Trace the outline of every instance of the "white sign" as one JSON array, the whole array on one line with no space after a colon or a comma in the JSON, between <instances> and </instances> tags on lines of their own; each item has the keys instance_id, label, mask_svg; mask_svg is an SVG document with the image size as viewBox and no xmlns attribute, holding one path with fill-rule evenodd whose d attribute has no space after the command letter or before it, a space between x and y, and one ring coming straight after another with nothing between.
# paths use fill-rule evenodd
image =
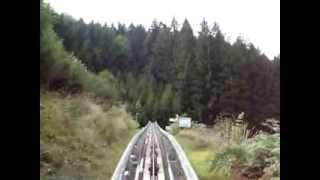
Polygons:
<instances>
[{"instance_id":1,"label":"white sign","mask_svg":"<svg viewBox=\"0 0 320 180\"><path fill-rule=\"evenodd\" d=\"M191 118L187 117L179 117L179 127L188 128L192 127L191 126Z\"/></svg>"}]
</instances>

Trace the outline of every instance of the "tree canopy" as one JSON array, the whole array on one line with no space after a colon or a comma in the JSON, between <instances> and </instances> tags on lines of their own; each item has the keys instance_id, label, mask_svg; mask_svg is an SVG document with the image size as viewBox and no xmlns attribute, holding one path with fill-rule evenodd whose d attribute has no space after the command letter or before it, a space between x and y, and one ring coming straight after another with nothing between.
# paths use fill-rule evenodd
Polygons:
<instances>
[{"instance_id":1,"label":"tree canopy","mask_svg":"<svg viewBox=\"0 0 320 180\"><path fill-rule=\"evenodd\" d=\"M263 54L252 44L245 43L240 37L233 43L226 41L217 23L210 27L204 18L200 25L201 29L197 37L186 18L180 27L175 17L169 26L161 22L153 21L149 30L141 25L130 24L127 28L125 24L112 25L95 23L86 23L81 19L77 20L66 14L55 14L54 19L53 29L61 40L57 40L55 48L62 48L62 43L67 52L72 52L91 72L98 73L108 69L116 79L117 89L122 100L128 104L128 110L137 116L139 122L142 126L149 120L156 120L163 126L169 124L168 119L176 114L186 113L195 121L211 125L215 123L216 116L220 113L236 113L245 112L247 120L252 126L271 117L280 119L280 55L271 60ZM41 32L45 34L44 29L48 29L48 15L44 14L41 18ZM40 41L49 40L56 37L51 37L44 34ZM42 55L49 52L41 51ZM51 76L58 75L53 72Z\"/></svg>"}]
</instances>

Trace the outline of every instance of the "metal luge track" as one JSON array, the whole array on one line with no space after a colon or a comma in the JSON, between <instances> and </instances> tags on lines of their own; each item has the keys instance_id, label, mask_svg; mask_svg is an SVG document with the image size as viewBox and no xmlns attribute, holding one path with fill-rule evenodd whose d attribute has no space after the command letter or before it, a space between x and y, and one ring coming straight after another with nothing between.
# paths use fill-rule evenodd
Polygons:
<instances>
[{"instance_id":1,"label":"metal luge track","mask_svg":"<svg viewBox=\"0 0 320 180\"><path fill-rule=\"evenodd\" d=\"M122 156L111 179L114 180L199 180L196 175L184 153L179 145L170 135L160 128L158 124L149 122L147 125L134 136ZM193 171L191 172L185 172L187 171Z\"/></svg>"}]
</instances>

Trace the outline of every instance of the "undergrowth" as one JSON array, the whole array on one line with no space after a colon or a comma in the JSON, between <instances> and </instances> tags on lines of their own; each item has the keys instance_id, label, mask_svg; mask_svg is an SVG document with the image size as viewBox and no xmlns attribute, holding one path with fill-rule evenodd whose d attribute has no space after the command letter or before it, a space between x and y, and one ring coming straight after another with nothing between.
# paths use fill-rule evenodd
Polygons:
<instances>
[{"instance_id":1,"label":"undergrowth","mask_svg":"<svg viewBox=\"0 0 320 180\"><path fill-rule=\"evenodd\" d=\"M211 179L220 180L228 180L228 177L222 173L214 171L210 169L210 163L211 158L215 155L220 143L222 143L221 139L217 138L217 134L210 128L206 128L201 125L196 125L191 129L185 129L175 130L175 136L177 140L181 145L187 156L194 169L200 180L213 180Z\"/></svg>"},{"instance_id":2,"label":"undergrowth","mask_svg":"<svg viewBox=\"0 0 320 180\"><path fill-rule=\"evenodd\" d=\"M261 132L252 138L249 139L247 135L249 130L246 129L247 127L245 123L236 124L234 119L231 118L226 120L218 122L225 125L220 126L220 131L227 132L228 136L220 136L226 139L226 143L221 146L216 154L211 161L211 169L216 172L220 172L234 179L238 177L250 179L261 179L265 180L274 179L280 179L280 133L270 134Z\"/></svg>"},{"instance_id":3,"label":"undergrowth","mask_svg":"<svg viewBox=\"0 0 320 180\"><path fill-rule=\"evenodd\" d=\"M193 125L191 129L180 129L173 124L170 128L179 142L182 146L195 170L200 180L219 179L248 179L270 180L272 179L280 179L280 133L270 134L260 132L252 138L248 138L249 131L247 128L247 124L241 120L234 117L228 117L218 116L217 123L213 128L208 128L202 125Z\"/></svg>"},{"instance_id":4,"label":"undergrowth","mask_svg":"<svg viewBox=\"0 0 320 180\"><path fill-rule=\"evenodd\" d=\"M122 106L109 106L99 103L91 96L87 94L69 95L62 95L62 93L42 91L40 95L40 116L41 120L40 129L40 171L41 179L90 179L94 180L110 178L121 155L132 135L136 132L137 124Z\"/></svg>"}]
</instances>

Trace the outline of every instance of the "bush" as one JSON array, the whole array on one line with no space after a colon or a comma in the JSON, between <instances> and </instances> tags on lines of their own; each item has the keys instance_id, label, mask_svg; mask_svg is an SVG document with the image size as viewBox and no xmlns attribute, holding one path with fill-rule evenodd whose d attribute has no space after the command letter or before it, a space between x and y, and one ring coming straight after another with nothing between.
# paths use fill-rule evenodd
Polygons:
<instances>
[{"instance_id":1,"label":"bush","mask_svg":"<svg viewBox=\"0 0 320 180\"><path fill-rule=\"evenodd\" d=\"M244 168L243 173L245 174L247 170L252 172L252 168L257 167L256 171L261 171L262 175L264 173L276 178L280 176L280 138L279 134L272 134L274 135L266 134L259 134L252 139L240 142L233 141L228 145L224 145L211 162L211 168L215 170L223 173L230 176L231 169L234 164L240 164Z\"/></svg>"},{"instance_id":2,"label":"bush","mask_svg":"<svg viewBox=\"0 0 320 180\"><path fill-rule=\"evenodd\" d=\"M235 162L239 163L243 163L247 161L249 155L245 145L233 143L234 144L227 145L226 147L222 148L222 150L216 154L214 158L211 162L211 170L230 176L230 174L232 166Z\"/></svg>"},{"instance_id":3,"label":"bush","mask_svg":"<svg viewBox=\"0 0 320 180\"><path fill-rule=\"evenodd\" d=\"M277 169L277 164L280 164L280 138L279 134L267 135L269 134L259 134L254 138L254 142L249 144L248 146L248 150L251 155L249 160L247 164L250 166L254 166L255 165L259 166L266 167L272 166L274 170L273 174L280 174L280 169Z\"/></svg>"}]
</instances>

